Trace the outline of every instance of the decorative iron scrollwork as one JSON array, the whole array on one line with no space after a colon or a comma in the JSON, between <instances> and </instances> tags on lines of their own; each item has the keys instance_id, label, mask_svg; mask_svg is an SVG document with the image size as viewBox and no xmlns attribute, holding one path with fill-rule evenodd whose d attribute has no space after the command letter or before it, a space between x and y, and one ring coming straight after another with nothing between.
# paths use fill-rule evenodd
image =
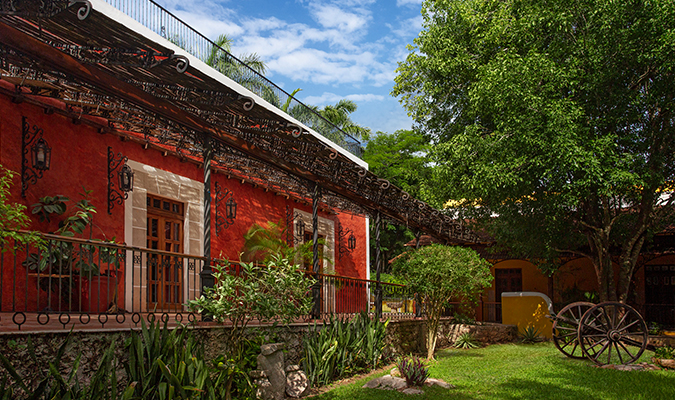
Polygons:
<instances>
[{"instance_id":1,"label":"decorative iron scrollwork","mask_svg":"<svg viewBox=\"0 0 675 400\"><path fill-rule=\"evenodd\" d=\"M255 104L255 100L251 97L245 96L239 96L239 99L242 100L243 98L244 102L242 106L245 111L251 111L253 108Z\"/></svg>"},{"instance_id":2,"label":"decorative iron scrollwork","mask_svg":"<svg viewBox=\"0 0 675 400\"><path fill-rule=\"evenodd\" d=\"M128 198L128 192L133 190L133 178L134 174L130 167L126 163L129 157L123 156L120 152L116 158L111 147L108 147L107 157L108 165L108 213L111 214L115 204L122 205L124 201ZM118 187L115 187L115 176L116 170L119 178Z\"/></svg>"},{"instance_id":3,"label":"decorative iron scrollwork","mask_svg":"<svg viewBox=\"0 0 675 400\"><path fill-rule=\"evenodd\" d=\"M32 1L10 0L0 0L0 15L11 15L25 17L31 17L50 18L59 13L76 4L80 4L80 8L76 12L79 20L83 20L88 17L92 8L91 3L87 0L52 0Z\"/></svg>"},{"instance_id":4,"label":"decorative iron scrollwork","mask_svg":"<svg viewBox=\"0 0 675 400\"><path fill-rule=\"evenodd\" d=\"M233 196L233 192L226 188L221 187L218 182L215 182L215 215L216 235L219 235L221 229L226 229L233 224L236 218L237 204ZM222 207L223 201L225 205L225 213L223 216Z\"/></svg>"},{"instance_id":5,"label":"decorative iron scrollwork","mask_svg":"<svg viewBox=\"0 0 675 400\"><path fill-rule=\"evenodd\" d=\"M22 151L21 180L22 182L21 195L24 199L29 184L34 184L43 177L43 171L48 170L50 166L50 160L51 150L43 138L43 129L35 125L31 127L25 115L22 119Z\"/></svg>"}]
</instances>

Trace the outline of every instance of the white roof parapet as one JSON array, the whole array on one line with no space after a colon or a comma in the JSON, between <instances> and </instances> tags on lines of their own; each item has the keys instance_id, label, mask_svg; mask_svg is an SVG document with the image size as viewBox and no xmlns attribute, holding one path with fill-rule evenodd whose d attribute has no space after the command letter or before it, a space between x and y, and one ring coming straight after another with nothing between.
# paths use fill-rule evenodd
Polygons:
<instances>
[{"instance_id":1,"label":"white roof parapet","mask_svg":"<svg viewBox=\"0 0 675 400\"><path fill-rule=\"evenodd\" d=\"M328 146L335 149L350 160L361 167L368 169L368 164L356 156L281 110L240 84L216 70L187 51L168 40L105 1L106 0L90 0L92 8L132 30L164 47L171 49L177 55L186 57L189 61L189 65L204 74L242 95L253 98L256 104L275 114L289 123L300 126L310 134Z\"/></svg>"}]
</instances>

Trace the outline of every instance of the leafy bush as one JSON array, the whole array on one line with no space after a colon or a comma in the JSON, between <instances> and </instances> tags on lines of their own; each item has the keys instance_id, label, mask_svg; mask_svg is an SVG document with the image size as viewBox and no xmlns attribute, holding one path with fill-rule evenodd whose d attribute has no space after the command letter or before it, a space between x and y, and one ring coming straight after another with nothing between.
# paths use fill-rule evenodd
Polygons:
<instances>
[{"instance_id":1,"label":"leafy bush","mask_svg":"<svg viewBox=\"0 0 675 400\"><path fill-rule=\"evenodd\" d=\"M220 260L213 267L214 287L205 289L204 295L197 299L188 301L188 306L192 310L209 315L218 322L230 321L232 327L227 331L226 344L231 355L221 363L229 375L222 390L227 394L225 398L229 398L235 379L243 377L246 341L244 333L249 323L254 320L261 322L289 323L308 313L311 308L312 300L307 294L314 281L306 277L299 267L288 259L272 254L265 264L246 263L232 264L225 260Z\"/></svg>"},{"instance_id":2,"label":"leafy bush","mask_svg":"<svg viewBox=\"0 0 675 400\"><path fill-rule=\"evenodd\" d=\"M303 361L303 367L311 383L316 386L326 385L334 380L344 376L377 367L382 362L383 356L385 329L389 322L382 322L374 318L372 319L364 312L350 320L330 318L329 322L320 326L314 324L303 339L304 356Z\"/></svg>"},{"instance_id":3,"label":"leafy bush","mask_svg":"<svg viewBox=\"0 0 675 400\"><path fill-rule=\"evenodd\" d=\"M397 360L396 364L401 376L405 379L408 386L422 386L430 375L428 366L417 357L402 357Z\"/></svg>"},{"instance_id":4,"label":"leafy bush","mask_svg":"<svg viewBox=\"0 0 675 400\"><path fill-rule=\"evenodd\" d=\"M459 348L466 349L470 349L479 347L479 343L475 337L471 332L462 332L455 341L454 347Z\"/></svg>"},{"instance_id":5,"label":"leafy bush","mask_svg":"<svg viewBox=\"0 0 675 400\"><path fill-rule=\"evenodd\" d=\"M654 336L660 335L663 333L663 329L661 325L656 322L652 322L654 321L648 323L648 334L651 335L656 335Z\"/></svg>"},{"instance_id":6,"label":"leafy bush","mask_svg":"<svg viewBox=\"0 0 675 400\"><path fill-rule=\"evenodd\" d=\"M659 347L655 349L654 353L654 357L656 358L663 359L675 359L675 348L674 348L667 345L665 346Z\"/></svg>"},{"instance_id":7,"label":"leafy bush","mask_svg":"<svg viewBox=\"0 0 675 400\"><path fill-rule=\"evenodd\" d=\"M519 332L520 339L521 343L528 344L532 344L537 343L543 341L543 339L540 335L539 329L530 326L525 328L522 332Z\"/></svg>"}]
</instances>

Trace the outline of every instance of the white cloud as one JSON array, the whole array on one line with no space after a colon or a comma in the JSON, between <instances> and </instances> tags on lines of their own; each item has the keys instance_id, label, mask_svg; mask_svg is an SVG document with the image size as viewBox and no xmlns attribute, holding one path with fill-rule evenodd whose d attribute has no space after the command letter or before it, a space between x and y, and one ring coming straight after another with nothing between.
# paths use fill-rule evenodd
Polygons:
<instances>
[{"instance_id":1,"label":"white cloud","mask_svg":"<svg viewBox=\"0 0 675 400\"><path fill-rule=\"evenodd\" d=\"M350 33L367 28L367 24L371 19L370 13L360 9L356 9L356 12L349 12L333 4L311 4L310 10L313 17L319 24L325 28L333 28L346 33Z\"/></svg>"},{"instance_id":2,"label":"white cloud","mask_svg":"<svg viewBox=\"0 0 675 400\"><path fill-rule=\"evenodd\" d=\"M357 105L364 102L377 101L381 101L385 99L385 96L374 94L369 93L359 94L352 94L344 96L333 93L328 92L324 92L321 96L308 96L303 98L302 102L306 104L310 104L320 106L337 103L339 101L343 99L351 100L357 103Z\"/></svg>"},{"instance_id":3,"label":"white cloud","mask_svg":"<svg viewBox=\"0 0 675 400\"><path fill-rule=\"evenodd\" d=\"M396 3L396 4L398 7L410 5L421 5L421 4L423 0L397 0Z\"/></svg>"}]
</instances>

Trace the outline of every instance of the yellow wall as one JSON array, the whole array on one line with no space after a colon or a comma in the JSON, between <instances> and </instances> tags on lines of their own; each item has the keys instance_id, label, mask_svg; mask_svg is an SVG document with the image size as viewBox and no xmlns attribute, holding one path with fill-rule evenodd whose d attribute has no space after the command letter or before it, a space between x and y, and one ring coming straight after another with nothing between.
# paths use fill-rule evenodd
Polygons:
<instances>
[{"instance_id":1,"label":"yellow wall","mask_svg":"<svg viewBox=\"0 0 675 400\"><path fill-rule=\"evenodd\" d=\"M506 269L517 268L521 269L522 275L522 291L540 292L548 295L548 277L542 274L538 268L532 263L525 260L513 259L499 262L491 267L491 273L493 277L496 276L495 269ZM493 280L491 287L486 289L484 300L492 302L495 301L499 303L500 299L495 299L495 281Z\"/></svg>"},{"instance_id":2,"label":"yellow wall","mask_svg":"<svg viewBox=\"0 0 675 400\"><path fill-rule=\"evenodd\" d=\"M517 325L519 332L523 332L527 327L532 327L538 330L540 335L550 339L552 336L552 323L551 319L545 316L550 316L549 308L551 304L550 298L542 293L530 292L520 292L515 296L502 296L502 323L509 325Z\"/></svg>"}]
</instances>

